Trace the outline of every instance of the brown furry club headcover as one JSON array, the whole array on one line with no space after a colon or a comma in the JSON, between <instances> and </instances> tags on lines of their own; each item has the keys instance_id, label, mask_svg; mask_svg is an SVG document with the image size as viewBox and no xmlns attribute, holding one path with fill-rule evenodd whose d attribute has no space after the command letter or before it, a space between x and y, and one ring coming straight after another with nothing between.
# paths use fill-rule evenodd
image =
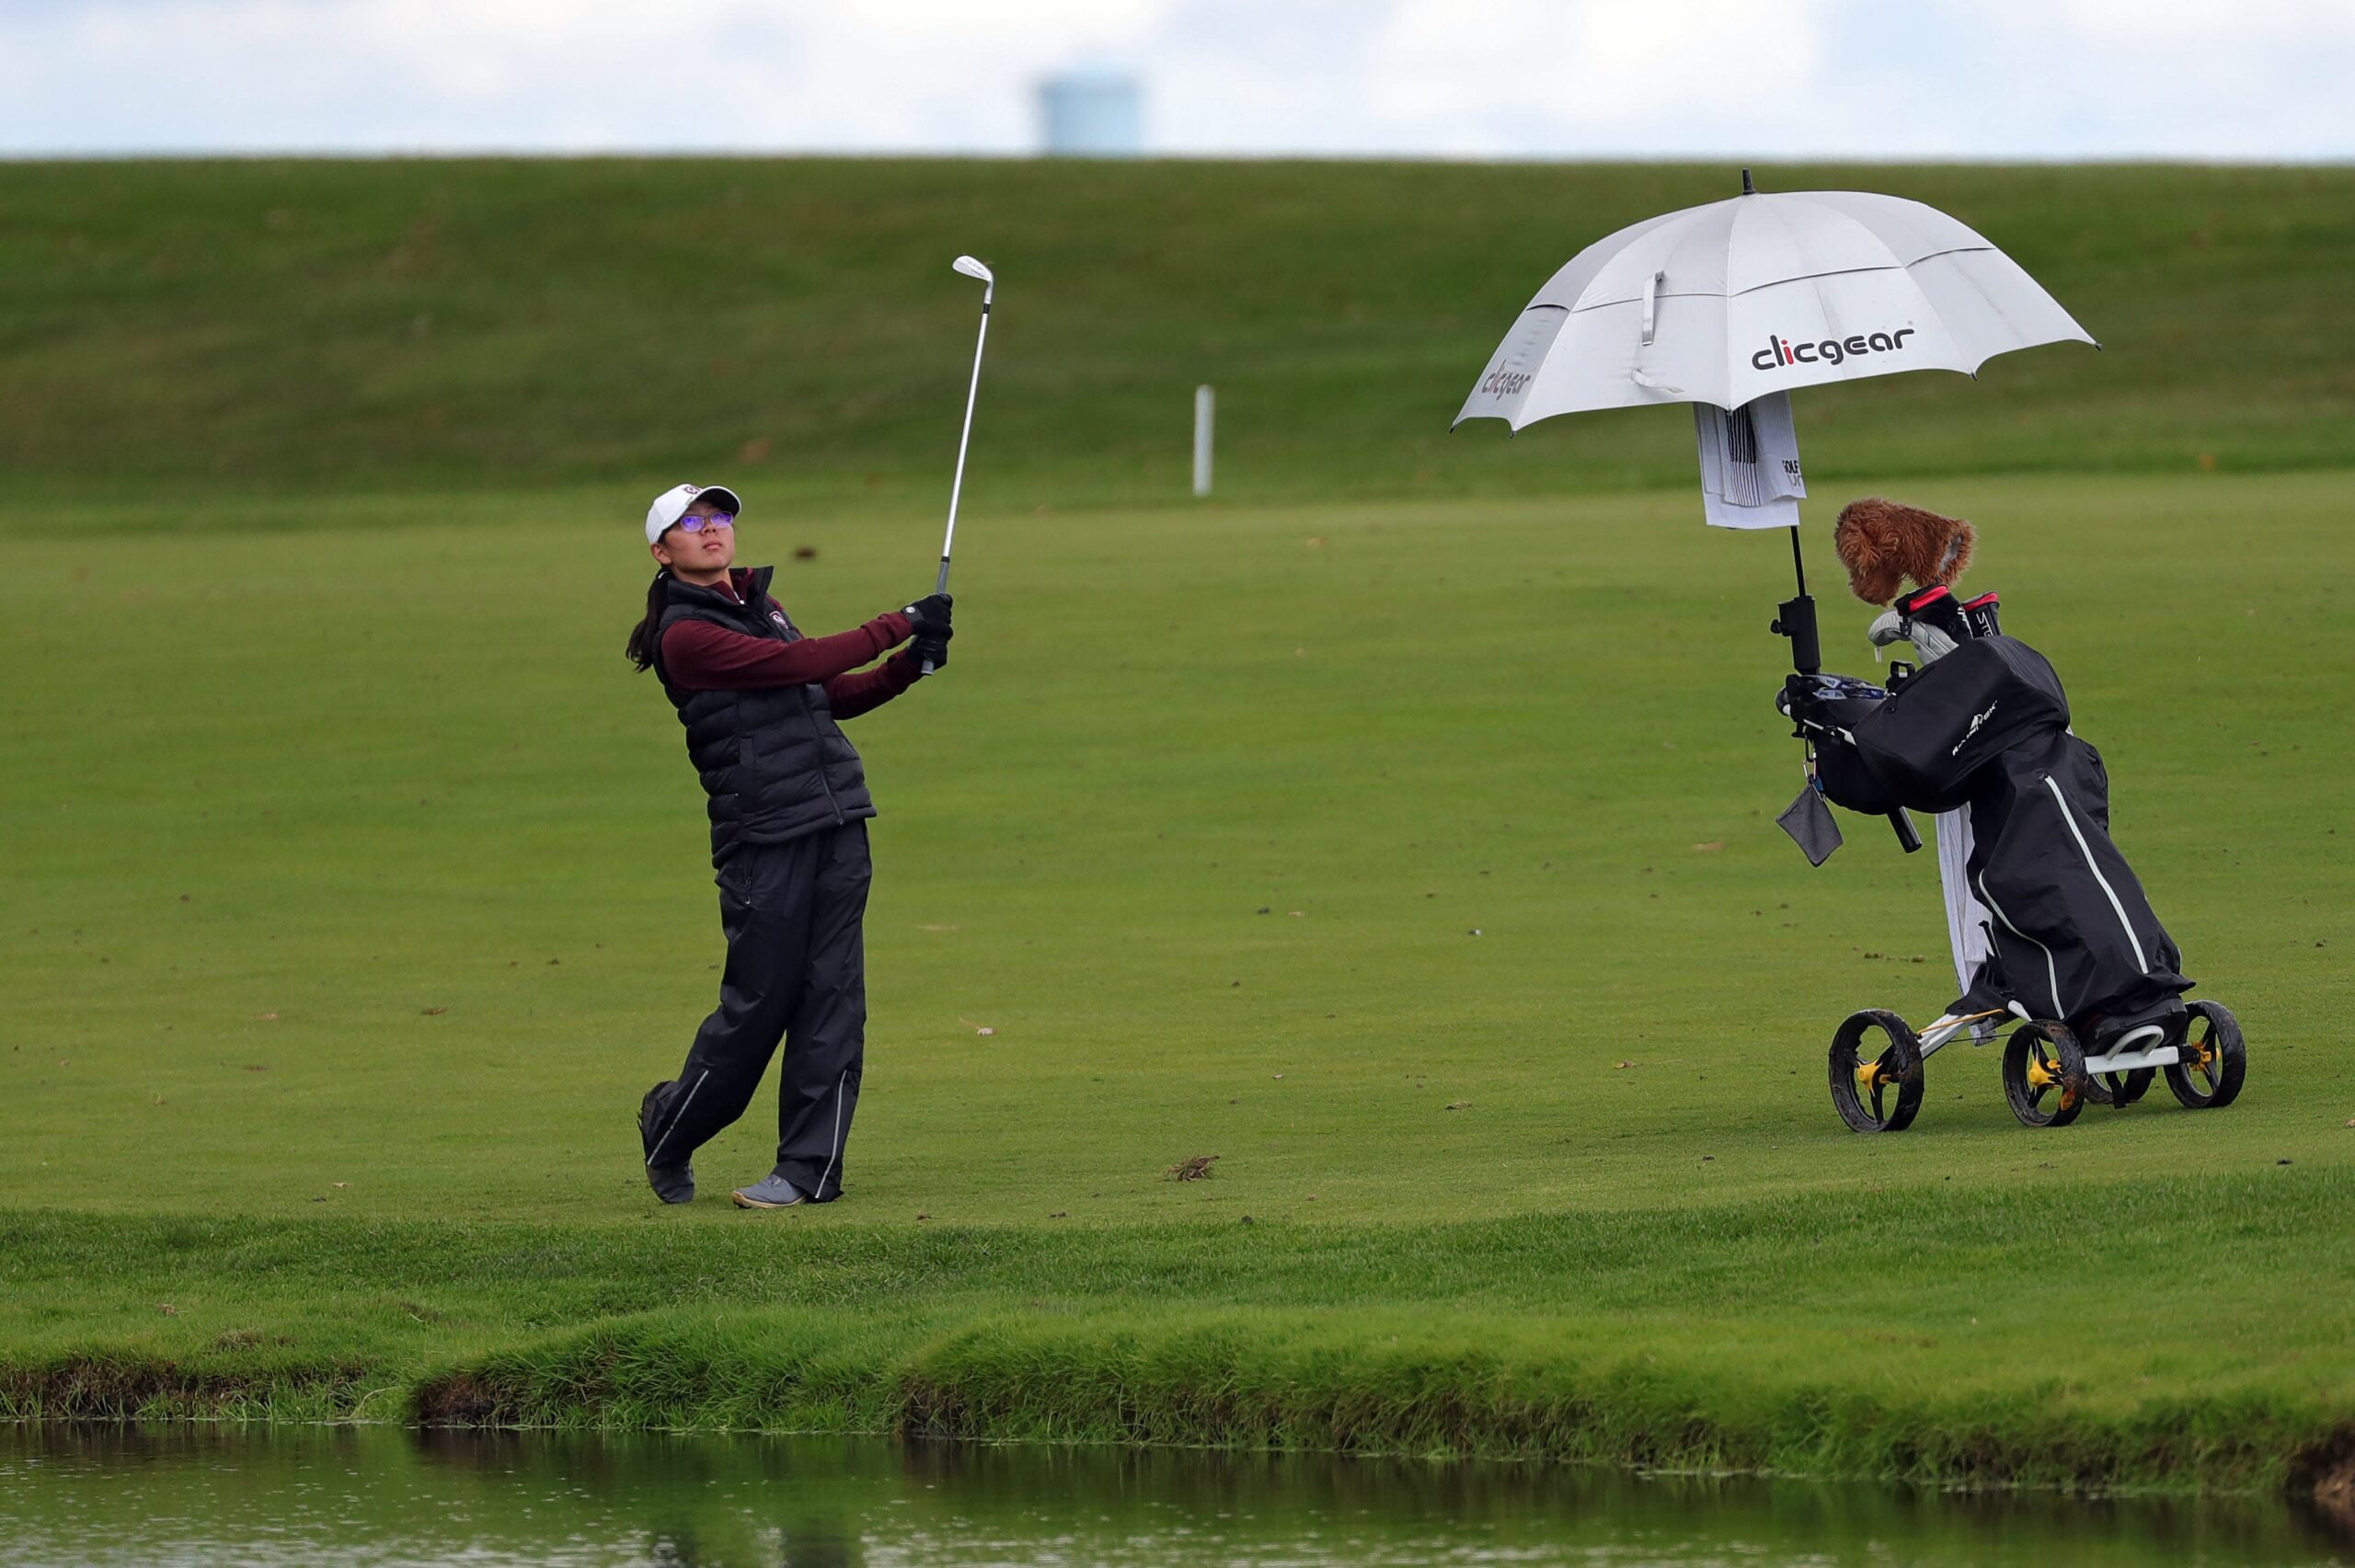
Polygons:
<instances>
[{"instance_id":1,"label":"brown furry club headcover","mask_svg":"<svg viewBox=\"0 0 2355 1568\"><path fill-rule=\"evenodd\" d=\"M1976 534L1970 522L1878 498L1869 498L1850 503L1840 513L1834 527L1834 548L1848 570L1852 589L1861 601L1886 606L1898 597L1902 580L1910 578L1919 589L1939 584L1952 587L1970 567Z\"/></svg>"}]
</instances>

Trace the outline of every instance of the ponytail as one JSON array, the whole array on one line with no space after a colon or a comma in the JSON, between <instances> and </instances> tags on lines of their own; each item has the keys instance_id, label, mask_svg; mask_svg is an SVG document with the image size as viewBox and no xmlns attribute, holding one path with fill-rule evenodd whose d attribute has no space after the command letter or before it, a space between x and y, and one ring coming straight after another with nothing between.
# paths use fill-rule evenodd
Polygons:
<instances>
[{"instance_id":1,"label":"ponytail","mask_svg":"<svg viewBox=\"0 0 2355 1568\"><path fill-rule=\"evenodd\" d=\"M639 672L643 672L653 665L661 630L661 622L666 607L671 575L667 568L657 572L649 586L645 617L630 633L626 650L626 657Z\"/></svg>"}]
</instances>

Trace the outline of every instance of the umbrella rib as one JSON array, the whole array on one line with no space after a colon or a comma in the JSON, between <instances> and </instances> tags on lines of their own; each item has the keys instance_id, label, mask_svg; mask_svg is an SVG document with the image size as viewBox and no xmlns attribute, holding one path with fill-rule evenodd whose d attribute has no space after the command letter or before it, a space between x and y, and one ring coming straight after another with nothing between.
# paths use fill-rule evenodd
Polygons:
<instances>
[{"instance_id":1,"label":"umbrella rib","mask_svg":"<svg viewBox=\"0 0 2355 1568\"><path fill-rule=\"evenodd\" d=\"M1739 298L1752 292L1798 282L1880 271L1908 272L1924 262L1945 256L1990 253L1995 248L1989 246L1957 246L1927 254L1912 262L1867 267L1840 269L1776 279L1737 291L1686 290L1663 287L1655 291L1655 299L1682 298ZM1566 309L1574 315L1598 309L1638 303L1639 296L1628 296L1579 303L1568 306L1552 304L1549 308ZM1535 301L1527 309L1540 308Z\"/></svg>"},{"instance_id":2,"label":"umbrella rib","mask_svg":"<svg viewBox=\"0 0 2355 1568\"><path fill-rule=\"evenodd\" d=\"M1983 253L1994 250L1991 246L1955 246L1927 254L1910 262L1900 262L1893 265L1841 269L1770 280L1742 290L1730 292L1722 296L1729 299L1740 297L1749 293L1790 283L1879 271L1897 271L1908 273L1926 261L1951 255Z\"/></svg>"}]
</instances>

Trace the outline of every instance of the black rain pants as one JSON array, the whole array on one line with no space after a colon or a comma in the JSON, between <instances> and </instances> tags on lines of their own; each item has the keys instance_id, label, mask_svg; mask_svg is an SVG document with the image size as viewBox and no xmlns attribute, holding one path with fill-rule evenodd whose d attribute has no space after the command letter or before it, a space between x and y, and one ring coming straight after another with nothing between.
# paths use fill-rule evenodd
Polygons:
<instances>
[{"instance_id":1,"label":"black rain pants","mask_svg":"<svg viewBox=\"0 0 2355 1568\"><path fill-rule=\"evenodd\" d=\"M782 1038L777 1168L802 1194L830 1202L843 1188L844 1153L861 1085L866 1005L862 926L871 873L866 821L856 820L777 844L745 845L728 857L717 877L728 948L718 1005L702 1024L679 1075L660 1099L650 1165L677 1166L745 1112Z\"/></svg>"}]
</instances>

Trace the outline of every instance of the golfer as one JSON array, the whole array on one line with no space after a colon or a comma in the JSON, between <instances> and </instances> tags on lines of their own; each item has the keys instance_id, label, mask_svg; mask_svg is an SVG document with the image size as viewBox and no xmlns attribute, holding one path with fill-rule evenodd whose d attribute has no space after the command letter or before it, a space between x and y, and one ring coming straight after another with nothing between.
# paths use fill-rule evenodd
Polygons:
<instances>
[{"instance_id":1,"label":"golfer","mask_svg":"<svg viewBox=\"0 0 2355 1568\"><path fill-rule=\"evenodd\" d=\"M805 637L768 591L774 567L735 568L738 496L725 487L680 485L657 497L646 518L646 539L659 569L626 651L639 670L653 669L684 727L688 753L706 792L727 956L718 1006L701 1024L677 1078L657 1083L643 1096L638 1119L648 1180L665 1204L694 1199L693 1152L743 1114L783 1038L777 1161L769 1175L731 1194L738 1207L777 1208L837 1197L859 1091L866 1016L862 921L871 877L866 819L875 815L857 754L837 724L885 704L947 661L951 601L936 594L832 636ZM871 670L861 667L912 638L912 646Z\"/></svg>"}]
</instances>

